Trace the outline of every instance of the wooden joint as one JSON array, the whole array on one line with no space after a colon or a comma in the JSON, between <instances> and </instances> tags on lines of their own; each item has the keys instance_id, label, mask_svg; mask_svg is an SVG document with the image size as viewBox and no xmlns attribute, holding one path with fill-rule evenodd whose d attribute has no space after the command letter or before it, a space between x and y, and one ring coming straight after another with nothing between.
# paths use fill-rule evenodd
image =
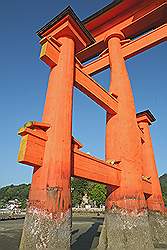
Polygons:
<instances>
[{"instance_id":1,"label":"wooden joint","mask_svg":"<svg viewBox=\"0 0 167 250\"><path fill-rule=\"evenodd\" d=\"M18 162L32 166L37 167L43 166L42 165L44 155L46 140L47 142L48 138L46 131L50 128L50 125L45 123L33 121L29 121L20 129L19 130L18 134L22 136L18 157Z\"/></svg>"},{"instance_id":2,"label":"wooden joint","mask_svg":"<svg viewBox=\"0 0 167 250\"><path fill-rule=\"evenodd\" d=\"M142 180L146 181L150 183L151 183L150 178L151 180L151 176L146 176L142 175Z\"/></svg>"},{"instance_id":3,"label":"wooden joint","mask_svg":"<svg viewBox=\"0 0 167 250\"><path fill-rule=\"evenodd\" d=\"M149 176L142 176L142 182L143 192L146 198L147 198L152 195L152 184L150 180L151 177Z\"/></svg>"},{"instance_id":4,"label":"wooden joint","mask_svg":"<svg viewBox=\"0 0 167 250\"><path fill-rule=\"evenodd\" d=\"M42 47L40 55L40 59L46 63L46 64L52 68L58 64L59 55L60 51L60 48L62 44L54 38L52 37L44 37L40 42L40 43L42 46Z\"/></svg>"},{"instance_id":5,"label":"wooden joint","mask_svg":"<svg viewBox=\"0 0 167 250\"><path fill-rule=\"evenodd\" d=\"M115 93L111 92L110 95L117 99L118 97L119 96Z\"/></svg>"},{"instance_id":6,"label":"wooden joint","mask_svg":"<svg viewBox=\"0 0 167 250\"><path fill-rule=\"evenodd\" d=\"M145 142L145 138L143 128L141 128L138 122L139 134L140 132L141 143L143 144Z\"/></svg>"},{"instance_id":7,"label":"wooden joint","mask_svg":"<svg viewBox=\"0 0 167 250\"><path fill-rule=\"evenodd\" d=\"M73 150L78 150L83 147L83 144L82 144L72 136L72 146Z\"/></svg>"},{"instance_id":8,"label":"wooden joint","mask_svg":"<svg viewBox=\"0 0 167 250\"><path fill-rule=\"evenodd\" d=\"M34 130L35 129L40 129L44 131L47 131L50 127L50 125L46 123L34 121L29 121L24 124L24 128L29 128Z\"/></svg>"},{"instance_id":9,"label":"wooden joint","mask_svg":"<svg viewBox=\"0 0 167 250\"><path fill-rule=\"evenodd\" d=\"M60 42L56 39L54 37L48 36L49 37L45 37L40 40L40 44L42 45L46 43L47 42L48 42L53 45L53 47L57 48L56 49L62 46L62 43ZM60 52L60 49L59 50Z\"/></svg>"},{"instance_id":10,"label":"wooden joint","mask_svg":"<svg viewBox=\"0 0 167 250\"><path fill-rule=\"evenodd\" d=\"M101 57L107 54L109 50L108 48L104 49L99 55L99 57Z\"/></svg>"},{"instance_id":11,"label":"wooden joint","mask_svg":"<svg viewBox=\"0 0 167 250\"><path fill-rule=\"evenodd\" d=\"M124 39L126 40L122 40L120 41L121 45L127 44L127 43L131 42L131 39Z\"/></svg>"},{"instance_id":12,"label":"wooden joint","mask_svg":"<svg viewBox=\"0 0 167 250\"><path fill-rule=\"evenodd\" d=\"M107 162L105 163L112 165L118 164L122 161L120 160L109 159L105 161Z\"/></svg>"}]
</instances>

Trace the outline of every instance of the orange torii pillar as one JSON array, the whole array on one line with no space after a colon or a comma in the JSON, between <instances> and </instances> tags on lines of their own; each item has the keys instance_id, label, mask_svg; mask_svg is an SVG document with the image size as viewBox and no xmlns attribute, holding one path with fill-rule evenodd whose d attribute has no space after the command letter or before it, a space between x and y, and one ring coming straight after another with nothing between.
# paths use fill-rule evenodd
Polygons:
<instances>
[{"instance_id":1,"label":"orange torii pillar","mask_svg":"<svg viewBox=\"0 0 167 250\"><path fill-rule=\"evenodd\" d=\"M155 119L151 112L148 110L136 114L138 115L137 116L137 121L144 134L144 141L142 145L142 151L143 157L142 155L143 163L143 175L149 178L150 178L152 185L152 195L148 197L147 202L148 209L152 211L158 211L163 212L164 210L164 203L162 195L162 193L158 176L158 174L155 161L153 149L151 136L150 134L150 130L149 125L150 127L151 123L155 121Z\"/></svg>"},{"instance_id":2,"label":"orange torii pillar","mask_svg":"<svg viewBox=\"0 0 167 250\"><path fill-rule=\"evenodd\" d=\"M100 240L99 249L112 249L113 245L115 249L124 249L124 242L123 238L126 237L128 249L140 249L152 249L153 246L150 237L148 219L146 210L147 206L143 191L142 180L142 161L141 140L136 119L136 114L133 95L124 59L121 52L121 43L123 42L124 36L121 32L116 32L107 35L106 40L108 42L109 54L109 58L111 67L111 77L110 94L114 96L118 99L118 113L113 117L107 112L106 131L106 160L120 161L121 177L120 187L114 190L108 186L108 196L106 202L106 209L105 226L103 229Z\"/></svg>"},{"instance_id":3,"label":"orange torii pillar","mask_svg":"<svg viewBox=\"0 0 167 250\"><path fill-rule=\"evenodd\" d=\"M137 114L137 121L139 126L142 130L144 134L144 143L143 141L142 146L143 172L143 176L146 178L150 178L152 185L152 195L148 196L147 199L148 215L150 228L153 241L155 244L158 242L163 245L166 245L167 237L167 222L165 212L165 207L162 195L162 193L155 161L150 130L149 126L155 121L155 118L149 110L147 110Z\"/></svg>"},{"instance_id":4,"label":"orange torii pillar","mask_svg":"<svg viewBox=\"0 0 167 250\"><path fill-rule=\"evenodd\" d=\"M41 167L35 169L32 180L28 207L23 232L20 248L28 250L33 249L70 249L71 233L71 190L70 186L71 178L71 161L72 115L72 106L74 78L74 54L79 50L85 47L90 40L83 27L76 22L75 14L67 8L61 15L41 29L38 33L42 39L41 44L42 44L41 59L47 63L51 68L43 116L43 123L47 123L51 126L47 131L48 138L46 142L44 156Z\"/></svg>"}]
</instances>

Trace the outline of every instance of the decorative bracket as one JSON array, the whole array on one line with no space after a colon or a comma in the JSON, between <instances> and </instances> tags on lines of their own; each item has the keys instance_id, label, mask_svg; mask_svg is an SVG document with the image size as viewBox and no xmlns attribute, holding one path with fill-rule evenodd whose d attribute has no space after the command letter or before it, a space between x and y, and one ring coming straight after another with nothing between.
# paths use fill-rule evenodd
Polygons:
<instances>
[{"instance_id":1,"label":"decorative bracket","mask_svg":"<svg viewBox=\"0 0 167 250\"><path fill-rule=\"evenodd\" d=\"M45 123L33 121L32 121L25 123L24 127L20 128L18 134L22 136L19 152L18 157L18 162L21 163L36 167L41 167L42 165L44 154L45 146L46 142L48 139L46 132L50 127L51 126Z\"/></svg>"},{"instance_id":2,"label":"decorative bracket","mask_svg":"<svg viewBox=\"0 0 167 250\"><path fill-rule=\"evenodd\" d=\"M55 39L56 38L50 37L44 37L40 42L40 43L42 46L41 52L40 55L40 59L43 61L52 68L58 64L59 55L60 51L60 48L62 44Z\"/></svg>"}]
</instances>

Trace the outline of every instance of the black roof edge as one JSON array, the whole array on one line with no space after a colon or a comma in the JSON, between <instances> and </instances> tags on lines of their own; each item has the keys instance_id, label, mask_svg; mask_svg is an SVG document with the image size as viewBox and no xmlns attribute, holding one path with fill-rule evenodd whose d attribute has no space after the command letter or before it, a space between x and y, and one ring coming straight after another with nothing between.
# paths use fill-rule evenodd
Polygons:
<instances>
[{"instance_id":1,"label":"black roof edge","mask_svg":"<svg viewBox=\"0 0 167 250\"><path fill-rule=\"evenodd\" d=\"M71 7L72 6L67 6L67 8L66 8L59 14L50 21L35 33L41 38L42 38L42 33L46 31L46 30L50 28L56 23L59 21L68 14L75 20L84 33L87 37L88 39L89 37L90 42L93 43L95 42L95 40L91 34L86 28L82 22L75 13Z\"/></svg>"},{"instance_id":2,"label":"black roof edge","mask_svg":"<svg viewBox=\"0 0 167 250\"><path fill-rule=\"evenodd\" d=\"M149 119L150 117L151 122L157 121L156 120L156 119L153 114L152 114L150 110L147 109L147 110L137 113L136 116L139 117L145 114L148 115Z\"/></svg>"},{"instance_id":3,"label":"black roof edge","mask_svg":"<svg viewBox=\"0 0 167 250\"><path fill-rule=\"evenodd\" d=\"M82 22L85 24L97 17L99 16L110 9L114 7L120 3L124 1L122 0L114 0L113 2L107 5L101 9L90 16L84 19Z\"/></svg>"}]
</instances>

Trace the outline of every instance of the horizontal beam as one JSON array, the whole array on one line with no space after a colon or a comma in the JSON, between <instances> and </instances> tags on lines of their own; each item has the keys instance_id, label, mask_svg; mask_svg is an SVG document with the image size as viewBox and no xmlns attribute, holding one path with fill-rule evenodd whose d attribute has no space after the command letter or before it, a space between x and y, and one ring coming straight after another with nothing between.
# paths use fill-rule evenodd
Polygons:
<instances>
[{"instance_id":1,"label":"horizontal beam","mask_svg":"<svg viewBox=\"0 0 167 250\"><path fill-rule=\"evenodd\" d=\"M166 23L166 11L167 5L166 0L161 0L155 1L149 0L151 1L146 1L151 3L146 5L145 1L141 1L142 3L140 6L134 5L134 9L128 10L128 13L121 14L126 15L126 18L122 19L122 18L115 17L115 22L112 18L112 27L111 24L111 19L108 19L108 27L105 22L105 28L100 27L99 26L97 30L91 31L96 41L99 42L103 41L105 38L107 33L111 33L115 30L119 30L122 31L125 36L126 39L136 37L154 28Z\"/></svg>"},{"instance_id":2,"label":"horizontal beam","mask_svg":"<svg viewBox=\"0 0 167 250\"><path fill-rule=\"evenodd\" d=\"M121 170L108 164L103 161L89 155L78 150L74 150L72 156L72 176L82 178L100 183L113 186L119 187L120 185Z\"/></svg>"},{"instance_id":3,"label":"horizontal beam","mask_svg":"<svg viewBox=\"0 0 167 250\"><path fill-rule=\"evenodd\" d=\"M116 30L124 33L126 39L129 38L133 38L139 36L148 31L161 25L166 23L167 18L166 13L167 3L166 5L166 0L162 0L156 1L148 0L146 5L145 1L129 1L128 7L126 5L127 1L122 1L121 5L115 6L115 8L102 14L103 18L98 17L86 24L86 28L92 33L96 41L93 45L86 48L81 51L77 54L78 59L83 62L92 58L97 55L97 50L99 52L102 48L102 46L104 50L106 45L105 46L104 40L107 33L111 33Z\"/></svg>"},{"instance_id":4,"label":"horizontal beam","mask_svg":"<svg viewBox=\"0 0 167 250\"><path fill-rule=\"evenodd\" d=\"M100 42L96 42L93 44L85 48L81 51L76 54L77 59L81 62L83 63L84 62L88 60L94 58L92 57L98 56L105 48L106 50L107 45L108 44L104 43L104 41Z\"/></svg>"},{"instance_id":5,"label":"horizontal beam","mask_svg":"<svg viewBox=\"0 0 167 250\"><path fill-rule=\"evenodd\" d=\"M87 74L89 75L93 75L98 73L108 68L110 63L109 60L109 55L107 52L105 55L88 64L83 67L82 71Z\"/></svg>"},{"instance_id":6,"label":"horizontal beam","mask_svg":"<svg viewBox=\"0 0 167 250\"><path fill-rule=\"evenodd\" d=\"M123 46L122 50L124 58L127 59L128 59L136 55L161 43L167 40L167 24L164 24L158 28L146 34L124 46Z\"/></svg>"},{"instance_id":7,"label":"horizontal beam","mask_svg":"<svg viewBox=\"0 0 167 250\"><path fill-rule=\"evenodd\" d=\"M76 87L85 94L89 97L104 109L110 113L114 115L117 113L118 105L118 101L111 95L102 87L93 79L82 71L82 69L80 69L76 64L75 71L75 87Z\"/></svg>"},{"instance_id":8,"label":"horizontal beam","mask_svg":"<svg viewBox=\"0 0 167 250\"><path fill-rule=\"evenodd\" d=\"M162 42L167 40L167 24L164 24L158 28L144 35L133 41L129 42L129 43L122 46L122 53L124 58L127 59L128 59ZM84 72L91 75L95 74L109 67L109 57L108 53L107 53L103 55L103 56L89 64L83 67L83 72Z\"/></svg>"}]
</instances>

